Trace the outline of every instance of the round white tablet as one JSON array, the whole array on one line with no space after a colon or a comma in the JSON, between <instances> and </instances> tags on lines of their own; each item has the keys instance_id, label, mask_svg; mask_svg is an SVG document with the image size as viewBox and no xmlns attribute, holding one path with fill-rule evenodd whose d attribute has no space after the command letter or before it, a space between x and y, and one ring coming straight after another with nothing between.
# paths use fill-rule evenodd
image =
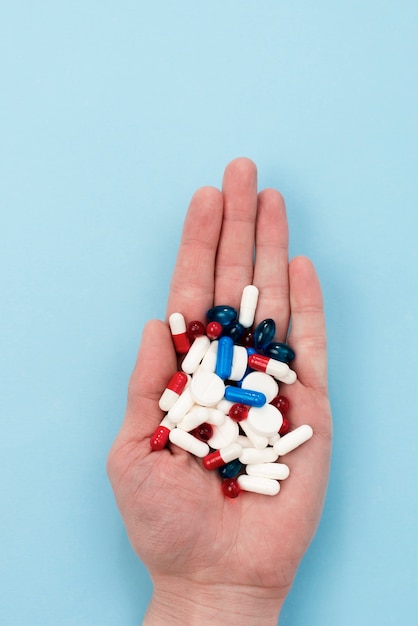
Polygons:
<instances>
[{"instance_id":1,"label":"round white tablet","mask_svg":"<svg viewBox=\"0 0 418 626\"><path fill-rule=\"evenodd\" d=\"M214 449L219 449L227 446L237 441L239 433L239 428L237 423L227 416L226 417L224 423L220 425L215 425L213 428L213 434L211 438L207 442L210 447Z\"/></svg>"},{"instance_id":2,"label":"round white tablet","mask_svg":"<svg viewBox=\"0 0 418 626\"><path fill-rule=\"evenodd\" d=\"M278 395L279 388L278 384L274 378L268 374L256 371L250 373L243 379L241 387L248 390L252 390L263 393L266 397L266 402L268 403Z\"/></svg>"},{"instance_id":3,"label":"round white tablet","mask_svg":"<svg viewBox=\"0 0 418 626\"><path fill-rule=\"evenodd\" d=\"M276 407L270 404L265 404L264 406L259 408L253 407L250 408L247 419L250 426L255 432L266 437L270 437L279 431L283 421L282 415Z\"/></svg>"},{"instance_id":4,"label":"round white tablet","mask_svg":"<svg viewBox=\"0 0 418 626\"><path fill-rule=\"evenodd\" d=\"M190 384L191 393L196 403L203 406L214 406L224 397L225 387L223 380L219 376L212 372L203 370L195 373Z\"/></svg>"}]
</instances>

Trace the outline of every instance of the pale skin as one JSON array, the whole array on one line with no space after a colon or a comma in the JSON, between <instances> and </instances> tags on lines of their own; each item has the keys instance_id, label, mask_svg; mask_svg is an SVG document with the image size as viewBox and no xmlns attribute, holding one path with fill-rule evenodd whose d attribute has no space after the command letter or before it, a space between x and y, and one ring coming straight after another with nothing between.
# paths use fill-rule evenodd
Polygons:
<instances>
[{"instance_id":1,"label":"pale skin","mask_svg":"<svg viewBox=\"0 0 418 626\"><path fill-rule=\"evenodd\" d=\"M224 623L244 626L277 624L282 606L292 584L299 564L313 537L320 519L327 485L331 448L331 416L327 387L326 341L323 303L319 281L311 261L302 256L288 261L288 231L285 206L282 196L274 189L257 190L257 169L250 159L238 158L225 167L222 190L210 187L200 188L193 196L186 217L168 299L167 316L176 311L183 312L187 321L204 320L206 311L214 304L228 304L238 308L243 287L254 283L260 291L256 322L272 317L277 323L277 340L285 341L290 318L292 322L288 341L297 354L292 366L298 373L296 384L280 387L291 403L289 415L292 427L309 423L315 432L311 440L281 459L290 467L290 477L281 483L280 493L273 497L245 492L233 499L223 496L218 475L203 469L201 460L172 445L161 451L151 451L149 439L163 417L157 401L172 374L178 367L168 325L154 319L145 326L135 367L130 380L126 413L122 426L109 454L108 471L118 505L134 550L148 569L154 586L153 595L143 622L147 625L209 625Z\"/></svg>"}]
</instances>

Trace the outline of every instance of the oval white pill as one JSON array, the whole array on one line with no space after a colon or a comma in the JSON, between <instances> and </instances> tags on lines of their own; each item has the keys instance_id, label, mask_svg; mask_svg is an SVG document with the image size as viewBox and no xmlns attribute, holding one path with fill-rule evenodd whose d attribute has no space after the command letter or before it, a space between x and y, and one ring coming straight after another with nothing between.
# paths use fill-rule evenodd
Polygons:
<instances>
[{"instance_id":1,"label":"oval white pill","mask_svg":"<svg viewBox=\"0 0 418 626\"><path fill-rule=\"evenodd\" d=\"M202 406L194 406L182 419L178 424L177 427L181 429L186 431L190 431L197 427L206 422L209 415L209 408Z\"/></svg>"},{"instance_id":2,"label":"oval white pill","mask_svg":"<svg viewBox=\"0 0 418 626\"><path fill-rule=\"evenodd\" d=\"M244 448L239 458L240 462L246 465L265 463L273 463L278 459L278 455L272 447L267 447L263 449L251 448Z\"/></svg>"},{"instance_id":3,"label":"oval white pill","mask_svg":"<svg viewBox=\"0 0 418 626\"><path fill-rule=\"evenodd\" d=\"M280 490L280 483L276 480L243 474L237 477L237 481L241 489L243 490L265 495L276 495Z\"/></svg>"},{"instance_id":4,"label":"oval white pill","mask_svg":"<svg viewBox=\"0 0 418 626\"><path fill-rule=\"evenodd\" d=\"M187 374L191 374L195 372L203 358L210 345L210 340L205 334L196 338L191 346L184 359L181 365L181 369Z\"/></svg>"},{"instance_id":5,"label":"oval white pill","mask_svg":"<svg viewBox=\"0 0 418 626\"><path fill-rule=\"evenodd\" d=\"M187 386L182 393L178 398L170 410L168 411L167 416L170 420L176 424L182 419L191 408L195 402L192 395L190 390L190 386Z\"/></svg>"},{"instance_id":6,"label":"oval white pill","mask_svg":"<svg viewBox=\"0 0 418 626\"><path fill-rule=\"evenodd\" d=\"M198 368L198 371L203 370L213 372L215 372L216 366L217 357L218 341L212 341L201 362Z\"/></svg>"},{"instance_id":7,"label":"oval white pill","mask_svg":"<svg viewBox=\"0 0 418 626\"><path fill-rule=\"evenodd\" d=\"M254 285L247 285L243 290L241 298L240 306L239 311L239 322L245 328L249 328L252 326L258 301L259 292L258 288Z\"/></svg>"},{"instance_id":8,"label":"oval white pill","mask_svg":"<svg viewBox=\"0 0 418 626\"><path fill-rule=\"evenodd\" d=\"M239 428L237 423L227 416L226 417L224 423L220 425L213 426L213 433L212 437L208 440L208 444L211 448L216 449L223 448L231 444L236 442L239 434Z\"/></svg>"},{"instance_id":9,"label":"oval white pill","mask_svg":"<svg viewBox=\"0 0 418 626\"><path fill-rule=\"evenodd\" d=\"M275 379L267 373L255 371L250 373L243 379L241 387L248 390L248 389L263 393L266 397L266 402L268 403L278 395L279 387Z\"/></svg>"},{"instance_id":10,"label":"oval white pill","mask_svg":"<svg viewBox=\"0 0 418 626\"><path fill-rule=\"evenodd\" d=\"M195 373L190 384L191 393L196 403L205 406L214 406L224 397L225 387L223 380L216 374L212 372L202 370Z\"/></svg>"},{"instance_id":11,"label":"oval white pill","mask_svg":"<svg viewBox=\"0 0 418 626\"><path fill-rule=\"evenodd\" d=\"M253 430L248 422L248 419L240 421L240 426L248 438L251 442L253 447L257 449L265 449L268 445L268 438L257 433Z\"/></svg>"},{"instance_id":12,"label":"oval white pill","mask_svg":"<svg viewBox=\"0 0 418 626\"><path fill-rule=\"evenodd\" d=\"M272 463L261 463L248 465L246 468L246 471L248 475L267 478L278 480L282 480L286 479L289 475L290 471L288 466L282 463L270 462Z\"/></svg>"},{"instance_id":13,"label":"oval white pill","mask_svg":"<svg viewBox=\"0 0 418 626\"><path fill-rule=\"evenodd\" d=\"M220 425L224 423L226 418L225 414L222 411L212 407L207 410L209 410L209 414L207 420L206 420L208 424L215 425Z\"/></svg>"},{"instance_id":14,"label":"oval white pill","mask_svg":"<svg viewBox=\"0 0 418 626\"><path fill-rule=\"evenodd\" d=\"M300 445L307 441L312 437L313 433L311 426L307 425L303 425L281 437L279 441L274 444L273 448L280 457L290 452L295 449Z\"/></svg>"},{"instance_id":15,"label":"oval white pill","mask_svg":"<svg viewBox=\"0 0 418 626\"><path fill-rule=\"evenodd\" d=\"M233 354L231 374L228 378L234 381L240 381L243 377L247 369L248 363L248 355L247 351L245 347L241 346L234 345Z\"/></svg>"},{"instance_id":16,"label":"oval white pill","mask_svg":"<svg viewBox=\"0 0 418 626\"><path fill-rule=\"evenodd\" d=\"M169 438L170 442L200 458L202 458L207 455L210 451L209 447L206 443L199 440L192 435L190 433L178 428L174 428L174 429L170 431Z\"/></svg>"},{"instance_id":17,"label":"oval white pill","mask_svg":"<svg viewBox=\"0 0 418 626\"><path fill-rule=\"evenodd\" d=\"M247 420L251 428L257 433L266 437L270 437L277 433L282 425L283 419L282 415L276 407L270 404L266 404L262 407L251 407L249 411Z\"/></svg>"}]
</instances>

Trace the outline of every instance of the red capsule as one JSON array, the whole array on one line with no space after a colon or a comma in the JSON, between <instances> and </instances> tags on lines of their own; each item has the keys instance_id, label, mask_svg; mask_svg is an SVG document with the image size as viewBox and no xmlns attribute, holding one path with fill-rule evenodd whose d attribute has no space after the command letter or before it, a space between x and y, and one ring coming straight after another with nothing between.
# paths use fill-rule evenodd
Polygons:
<instances>
[{"instance_id":1,"label":"red capsule","mask_svg":"<svg viewBox=\"0 0 418 626\"><path fill-rule=\"evenodd\" d=\"M154 432L150 439L150 445L153 451L161 450L165 447L169 439L170 429L164 426L160 425Z\"/></svg>"},{"instance_id":2,"label":"red capsule","mask_svg":"<svg viewBox=\"0 0 418 626\"><path fill-rule=\"evenodd\" d=\"M186 332L191 342L193 342L196 338L205 334L205 326L201 321L195 320L188 323Z\"/></svg>"},{"instance_id":3,"label":"red capsule","mask_svg":"<svg viewBox=\"0 0 418 626\"><path fill-rule=\"evenodd\" d=\"M191 434L201 441L207 442L213 435L213 429L212 425L205 422L200 425L191 431L190 430L190 434Z\"/></svg>"},{"instance_id":4,"label":"red capsule","mask_svg":"<svg viewBox=\"0 0 418 626\"><path fill-rule=\"evenodd\" d=\"M239 494L241 490L237 481L236 478L229 478L231 479L226 479L222 481L222 488L223 494L227 497L232 498L236 498Z\"/></svg>"},{"instance_id":5,"label":"red capsule","mask_svg":"<svg viewBox=\"0 0 418 626\"><path fill-rule=\"evenodd\" d=\"M229 410L228 414L231 419L237 422L247 419L249 411L249 407L243 404L239 403L234 403Z\"/></svg>"},{"instance_id":6,"label":"red capsule","mask_svg":"<svg viewBox=\"0 0 418 626\"><path fill-rule=\"evenodd\" d=\"M190 348L190 341L187 335L185 319L181 313L176 312L171 314L169 318L169 324L172 337L176 352L179 354L183 354L187 353Z\"/></svg>"},{"instance_id":7,"label":"red capsule","mask_svg":"<svg viewBox=\"0 0 418 626\"><path fill-rule=\"evenodd\" d=\"M287 417L283 416L283 421L279 431L280 436L286 435L290 430L290 423Z\"/></svg>"},{"instance_id":8,"label":"red capsule","mask_svg":"<svg viewBox=\"0 0 418 626\"><path fill-rule=\"evenodd\" d=\"M274 406L284 415L288 412L290 407L290 403L286 396L278 395L270 403Z\"/></svg>"},{"instance_id":9,"label":"red capsule","mask_svg":"<svg viewBox=\"0 0 418 626\"><path fill-rule=\"evenodd\" d=\"M253 330L250 328L245 330L241 337L240 336L239 344L247 348L252 347L254 347L254 334Z\"/></svg>"},{"instance_id":10,"label":"red capsule","mask_svg":"<svg viewBox=\"0 0 418 626\"><path fill-rule=\"evenodd\" d=\"M209 322L206 327L206 335L207 335L209 339L214 340L218 339L222 332L223 328L221 324L219 322L213 321L214 322Z\"/></svg>"}]
</instances>

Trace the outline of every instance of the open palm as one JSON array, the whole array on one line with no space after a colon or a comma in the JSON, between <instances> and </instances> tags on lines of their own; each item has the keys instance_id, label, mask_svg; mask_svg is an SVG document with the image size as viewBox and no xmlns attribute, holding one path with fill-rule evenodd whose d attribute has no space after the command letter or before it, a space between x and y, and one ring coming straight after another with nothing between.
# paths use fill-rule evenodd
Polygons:
<instances>
[{"instance_id":1,"label":"open palm","mask_svg":"<svg viewBox=\"0 0 418 626\"><path fill-rule=\"evenodd\" d=\"M291 318L289 342L297 354L293 366L299 375L296 384L280 387L291 403L289 418L293 427L310 423L315 433L310 441L287 455L284 461L290 468L290 477L281 483L280 493L273 497L244 492L232 501L221 493L219 476L204 469L200 460L173 445L159 452L151 452L149 438L163 417L157 401L178 364L167 324L153 319L145 327L136 365L130 381L126 416L109 456L108 470L118 504L134 549L148 568L156 588L177 588L180 580L182 590L224 585L283 602L301 559L313 536L321 514L328 476L331 442L331 422L327 388L325 324L320 286L312 263L302 256L288 262L288 231L284 203L279 193L271 188L257 193L257 175L255 165L247 159L235 159L225 170L222 191L206 186L193 196L185 221L182 239L170 291L167 312L182 311L188 321L196 319L204 321L206 310L215 304L228 304L238 308L243 287L251 283L257 286L260 293L255 323L268 317L276 320L277 340L285 341Z\"/></svg>"}]
</instances>

